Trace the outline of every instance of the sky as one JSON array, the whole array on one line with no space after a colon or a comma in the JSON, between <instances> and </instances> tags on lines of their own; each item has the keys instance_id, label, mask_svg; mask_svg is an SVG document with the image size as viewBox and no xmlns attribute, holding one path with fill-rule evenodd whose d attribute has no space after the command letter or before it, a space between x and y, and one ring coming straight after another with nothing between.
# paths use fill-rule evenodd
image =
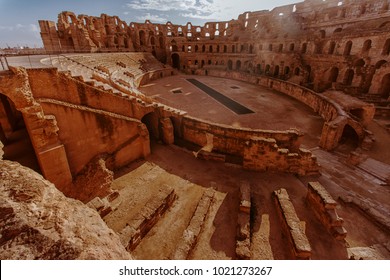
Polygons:
<instances>
[{"instance_id":1,"label":"sky","mask_svg":"<svg viewBox=\"0 0 390 280\"><path fill-rule=\"evenodd\" d=\"M237 19L238 15L246 12L264 10L271 10L276 7L299 2L303 0L112 0L108 1L100 0L0 0L0 48L11 47L42 47L42 42L40 37L38 20L49 20L57 22L58 14L63 11L73 11L76 15L85 14L91 16L99 16L103 13L113 16L116 15L121 19L128 23L133 22L144 22L147 18L153 23L166 23L168 20L175 24L185 24L190 21L195 25L203 25L208 21L225 21L233 19Z\"/></svg>"}]
</instances>

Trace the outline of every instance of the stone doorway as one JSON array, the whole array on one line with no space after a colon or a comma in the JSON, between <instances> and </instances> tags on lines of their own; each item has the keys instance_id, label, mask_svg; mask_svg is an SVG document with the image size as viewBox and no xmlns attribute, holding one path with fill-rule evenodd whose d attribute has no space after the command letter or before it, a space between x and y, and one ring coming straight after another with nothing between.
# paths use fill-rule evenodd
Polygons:
<instances>
[{"instance_id":1,"label":"stone doorway","mask_svg":"<svg viewBox=\"0 0 390 280\"><path fill-rule=\"evenodd\" d=\"M359 145L359 137L357 133L354 128L347 124L344 128L343 131L341 138L340 136L339 145L340 143L339 150L340 150L344 152L349 152L355 150Z\"/></svg>"},{"instance_id":2,"label":"stone doorway","mask_svg":"<svg viewBox=\"0 0 390 280\"><path fill-rule=\"evenodd\" d=\"M173 68L175 68L179 70L180 70L180 57L177 53L173 53L175 54L172 54L172 64Z\"/></svg>"},{"instance_id":3,"label":"stone doorway","mask_svg":"<svg viewBox=\"0 0 390 280\"><path fill-rule=\"evenodd\" d=\"M141 122L145 124L148 130L149 134L150 144L152 148L152 144L158 142L160 139L159 125L159 121L157 115L153 112L146 114L141 120Z\"/></svg>"},{"instance_id":4,"label":"stone doorway","mask_svg":"<svg viewBox=\"0 0 390 280\"><path fill-rule=\"evenodd\" d=\"M387 99L390 97L390 73L388 74L386 74L382 79L380 91L380 94L382 98Z\"/></svg>"},{"instance_id":5,"label":"stone doorway","mask_svg":"<svg viewBox=\"0 0 390 280\"><path fill-rule=\"evenodd\" d=\"M3 159L19 162L22 165L30 168L41 174L41 172L36 155L21 112L17 110L13 102L6 96L0 93L0 139L4 145L3 151L4 151Z\"/></svg>"}]
</instances>

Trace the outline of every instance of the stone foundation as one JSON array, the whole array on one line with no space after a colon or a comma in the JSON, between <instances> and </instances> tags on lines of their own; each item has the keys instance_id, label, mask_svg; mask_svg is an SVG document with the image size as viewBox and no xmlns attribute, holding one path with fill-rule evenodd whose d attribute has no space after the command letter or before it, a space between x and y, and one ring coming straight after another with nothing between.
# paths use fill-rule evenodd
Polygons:
<instances>
[{"instance_id":1,"label":"stone foundation","mask_svg":"<svg viewBox=\"0 0 390 280\"><path fill-rule=\"evenodd\" d=\"M313 210L319 220L324 226L335 238L339 240L343 240L346 238L347 232L343 226L343 219L338 216L336 210L337 203L326 190L319 182L308 182L308 190L306 200L309 204Z\"/></svg>"},{"instance_id":2,"label":"stone foundation","mask_svg":"<svg viewBox=\"0 0 390 280\"><path fill-rule=\"evenodd\" d=\"M284 234L286 234L289 244L289 249L293 258L296 259L310 259L312 250L308 239L305 233L301 223L296 213L293 205L289 198L288 194L286 190L282 188L283 189L278 190L273 193L275 200L276 205L281 221L284 230Z\"/></svg>"}]
</instances>

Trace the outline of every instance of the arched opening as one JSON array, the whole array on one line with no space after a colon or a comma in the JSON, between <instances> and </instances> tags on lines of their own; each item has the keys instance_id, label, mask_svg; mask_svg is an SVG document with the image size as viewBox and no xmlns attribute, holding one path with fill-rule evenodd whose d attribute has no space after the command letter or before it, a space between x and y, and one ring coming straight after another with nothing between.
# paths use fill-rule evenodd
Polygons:
<instances>
[{"instance_id":1,"label":"arched opening","mask_svg":"<svg viewBox=\"0 0 390 280\"><path fill-rule=\"evenodd\" d=\"M140 45L142 46L146 44L145 37L145 32L142 30L139 31L139 35Z\"/></svg>"},{"instance_id":2,"label":"arched opening","mask_svg":"<svg viewBox=\"0 0 390 280\"><path fill-rule=\"evenodd\" d=\"M155 38L153 35L150 39L150 42L153 47L155 44Z\"/></svg>"},{"instance_id":3,"label":"arched opening","mask_svg":"<svg viewBox=\"0 0 390 280\"><path fill-rule=\"evenodd\" d=\"M232 53L235 53L235 47L236 46L232 45Z\"/></svg>"},{"instance_id":4,"label":"arched opening","mask_svg":"<svg viewBox=\"0 0 390 280\"><path fill-rule=\"evenodd\" d=\"M278 64L275 68L274 73L274 77L278 77L279 75L280 68Z\"/></svg>"},{"instance_id":5,"label":"arched opening","mask_svg":"<svg viewBox=\"0 0 390 280\"><path fill-rule=\"evenodd\" d=\"M340 144L343 146L338 148L343 151L348 152L357 148L359 144L359 137L355 130L349 125L348 124L344 127L342 135L340 138L339 143Z\"/></svg>"},{"instance_id":6,"label":"arched opening","mask_svg":"<svg viewBox=\"0 0 390 280\"><path fill-rule=\"evenodd\" d=\"M345 74L343 84L348 86L352 85L353 80L354 76L354 70L350 69L348 69Z\"/></svg>"},{"instance_id":7,"label":"arched opening","mask_svg":"<svg viewBox=\"0 0 390 280\"><path fill-rule=\"evenodd\" d=\"M320 30L320 36L321 38L325 38L326 34L326 31L324 30Z\"/></svg>"},{"instance_id":8,"label":"arched opening","mask_svg":"<svg viewBox=\"0 0 390 280\"><path fill-rule=\"evenodd\" d=\"M257 74L261 74L262 71L261 64L257 64L256 68L256 72Z\"/></svg>"},{"instance_id":9,"label":"arched opening","mask_svg":"<svg viewBox=\"0 0 390 280\"><path fill-rule=\"evenodd\" d=\"M348 41L345 46L343 55L346 56L350 55L351 54L352 46L352 41Z\"/></svg>"},{"instance_id":10,"label":"arched opening","mask_svg":"<svg viewBox=\"0 0 390 280\"><path fill-rule=\"evenodd\" d=\"M158 121L159 122L157 115L153 112L150 113L146 114L141 120L141 122L145 124L148 130L149 134L150 141L157 141L160 137Z\"/></svg>"},{"instance_id":11,"label":"arched opening","mask_svg":"<svg viewBox=\"0 0 390 280\"><path fill-rule=\"evenodd\" d=\"M298 67L296 67L294 71L294 75L299 76L300 74L300 68Z\"/></svg>"},{"instance_id":12,"label":"arched opening","mask_svg":"<svg viewBox=\"0 0 390 280\"><path fill-rule=\"evenodd\" d=\"M238 72L241 68L241 62L239 59L236 63L236 69Z\"/></svg>"},{"instance_id":13,"label":"arched opening","mask_svg":"<svg viewBox=\"0 0 390 280\"><path fill-rule=\"evenodd\" d=\"M175 54L172 54L171 59L172 57L172 67L180 70L180 57L177 53L173 53Z\"/></svg>"},{"instance_id":14,"label":"arched opening","mask_svg":"<svg viewBox=\"0 0 390 280\"><path fill-rule=\"evenodd\" d=\"M289 49L290 52L293 52L295 48L295 44L293 43L291 43Z\"/></svg>"},{"instance_id":15,"label":"arched opening","mask_svg":"<svg viewBox=\"0 0 390 280\"><path fill-rule=\"evenodd\" d=\"M369 51L370 50L372 45L372 41L370 40L366 40L363 45L362 52L363 55L368 55Z\"/></svg>"},{"instance_id":16,"label":"arched opening","mask_svg":"<svg viewBox=\"0 0 390 280\"><path fill-rule=\"evenodd\" d=\"M338 33L340 33L342 30L342 28L338 28L334 30L333 34Z\"/></svg>"},{"instance_id":17,"label":"arched opening","mask_svg":"<svg viewBox=\"0 0 390 280\"><path fill-rule=\"evenodd\" d=\"M360 59L358 60L354 63L355 68L356 67L363 67L365 65L365 61L362 59Z\"/></svg>"},{"instance_id":18,"label":"arched opening","mask_svg":"<svg viewBox=\"0 0 390 280\"><path fill-rule=\"evenodd\" d=\"M330 43L328 53L329 54L331 55L334 54L335 49L336 45L337 44L333 41L331 42Z\"/></svg>"},{"instance_id":19,"label":"arched opening","mask_svg":"<svg viewBox=\"0 0 390 280\"><path fill-rule=\"evenodd\" d=\"M213 51L213 46L211 44L209 47L209 52L212 53Z\"/></svg>"},{"instance_id":20,"label":"arched opening","mask_svg":"<svg viewBox=\"0 0 390 280\"><path fill-rule=\"evenodd\" d=\"M301 53L303 53L303 54L307 52L307 43L303 43L301 49Z\"/></svg>"},{"instance_id":21,"label":"arched opening","mask_svg":"<svg viewBox=\"0 0 390 280\"><path fill-rule=\"evenodd\" d=\"M333 82L331 83L337 82L337 80L339 73L339 69L336 67L332 67L331 72L330 70L329 82Z\"/></svg>"},{"instance_id":22,"label":"arched opening","mask_svg":"<svg viewBox=\"0 0 390 280\"><path fill-rule=\"evenodd\" d=\"M159 42L160 48L164 48L164 45L163 38L161 35L159 38Z\"/></svg>"},{"instance_id":23,"label":"arched opening","mask_svg":"<svg viewBox=\"0 0 390 280\"><path fill-rule=\"evenodd\" d=\"M224 47L223 52L226 53L227 51L227 46L225 44Z\"/></svg>"},{"instance_id":24,"label":"arched opening","mask_svg":"<svg viewBox=\"0 0 390 280\"><path fill-rule=\"evenodd\" d=\"M387 39L385 43L382 51L382 55L389 55L390 53L390 39Z\"/></svg>"},{"instance_id":25,"label":"arched opening","mask_svg":"<svg viewBox=\"0 0 390 280\"><path fill-rule=\"evenodd\" d=\"M232 70L233 66L233 64L232 60L228 60L228 70Z\"/></svg>"},{"instance_id":26,"label":"arched opening","mask_svg":"<svg viewBox=\"0 0 390 280\"><path fill-rule=\"evenodd\" d=\"M16 109L15 104L6 96L0 93L0 140L4 145L3 150L4 152L3 159L19 162L22 165L30 168L40 173L41 172L36 155L27 130L25 124L22 113Z\"/></svg>"},{"instance_id":27,"label":"arched opening","mask_svg":"<svg viewBox=\"0 0 390 280\"><path fill-rule=\"evenodd\" d=\"M195 45L195 52L198 52L199 48L199 46L197 45Z\"/></svg>"},{"instance_id":28,"label":"arched opening","mask_svg":"<svg viewBox=\"0 0 390 280\"><path fill-rule=\"evenodd\" d=\"M382 97L382 98L387 99L390 97L390 73L388 74L386 74L382 79L381 85L380 92L379 92Z\"/></svg>"},{"instance_id":29,"label":"arched opening","mask_svg":"<svg viewBox=\"0 0 390 280\"><path fill-rule=\"evenodd\" d=\"M206 49L206 46L204 44L202 47L202 52L204 53Z\"/></svg>"},{"instance_id":30,"label":"arched opening","mask_svg":"<svg viewBox=\"0 0 390 280\"><path fill-rule=\"evenodd\" d=\"M289 75L290 71L290 67L286 66L284 72L284 73L286 76Z\"/></svg>"},{"instance_id":31,"label":"arched opening","mask_svg":"<svg viewBox=\"0 0 390 280\"><path fill-rule=\"evenodd\" d=\"M270 66L268 63L265 68L265 74L268 75L270 74Z\"/></svg>"}]
</instances>

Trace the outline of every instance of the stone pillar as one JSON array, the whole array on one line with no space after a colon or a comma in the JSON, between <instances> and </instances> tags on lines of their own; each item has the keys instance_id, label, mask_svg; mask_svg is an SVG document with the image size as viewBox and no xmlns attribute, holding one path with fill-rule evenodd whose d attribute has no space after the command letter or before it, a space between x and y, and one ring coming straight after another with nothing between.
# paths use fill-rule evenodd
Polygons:
<instances>
[{"instance_id":1,"label":"stone pillar","mask_svg":"<svg viewBox=\"0 0 390 280\"><path fill-rule=\"evenodd\" d=\"M164 143L169 145L174 143L174 128L173 126L170 118L164 118L160 120L162 132L162 140Z\"/></svg>"},{"instance_id":2,"label":"stone pillar","mask_svg":"<svg viewBox=\"0 0 390 280\"><path fill-rule=\"evenodd\" d=\"M139 126L140 136L142 137L143 141L143 156L144 158L151 154L150 141L149 132L146 125L142 123L140 123Z\"/></svg>"}]
</instances>

